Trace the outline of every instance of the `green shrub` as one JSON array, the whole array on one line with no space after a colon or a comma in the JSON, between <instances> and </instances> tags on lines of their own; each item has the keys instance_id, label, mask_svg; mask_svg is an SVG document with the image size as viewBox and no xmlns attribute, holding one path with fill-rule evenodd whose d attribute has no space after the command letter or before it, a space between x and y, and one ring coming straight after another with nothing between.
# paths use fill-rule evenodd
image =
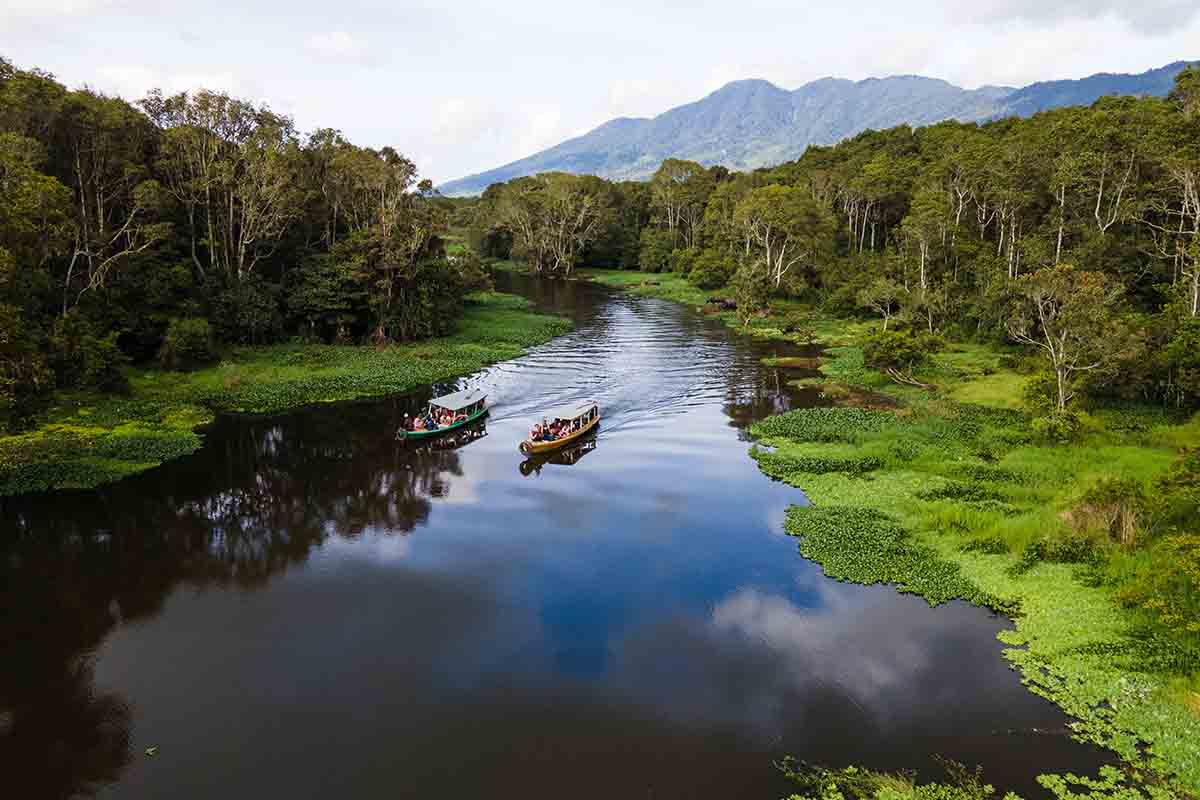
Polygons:
<instances>
[{"instance_id":1,"label":"green shrub","mask_svg":"<svg viewBox=\"0 0 1200 800\"><path fill-rule=\"evenodd\" d=\"M811 344L817 338L817 334L806 316L801 314L789 314L780 323L780 328L783 333L793 336L796 340Z\"/></svg>"},{"instance_id":2,"label":"green shrub","mask_svg":"<svg viewBox=\"0 0 1200 800\"><path fill-rule=\"evenodd\" d=\"M214 283L209 286L213 299L209 317L214 332L220 341L231 344L266 344L277 340L282 330L283 321L278 298L280 293L278 285L268 283L255 273L241 280L228 284Z\"/></svg>"},{"instance_id":3,"label":"green shrub","mask_svg":"<svg viewBox=\"0 0 1200 800\"><path fill-rule=\"evenodd\" d=\"M123 370L129 360L117 345L119 332L114 331L104 335L98 334L95 327L78 312L72 312L56 320L50 339L51 361L59 387L93 389L123 394L129 388Z\"/></svg>"},{"instance_id":4,"label":"green shrub","mask_svg":"<svg viewBox=\"0 0 1200 800\"><path fill-rule=\"evenodd\" d=\"M214 361L216 357L210 325L206 319L171 319L159 353L160 364L167 369L189 369Z\"/></svg>"},{"instance_id":5,"label":"green shrub","mask_svg":"<svg viewBox=\"0 0 1200 800\"><path fill-rule=\"evenodd\" d=\"M1037 373L1025 382L1022 394L1022 399L1025 405L1036 411L1050 413L1056 408L1058 387L1056 378L1054 374L1044 370Z\"/></svg>"},{"instance_id":6,"label":"green shrub","mask_svg":"<svg viewBox=\"0 0 1200 800\"><path fill-rule=\"evenodd\" d=\"M694 264L699 252L698 248L679 248L673 250L669 257L669 267L671 272L684 276L688 276L692 270Z\"/></svg>"},{"instance_id":7,"label":"green shrub","mask_svg":"<svg viewBox=\"0 0 1200 800\"><path fill-rule=\"evenodd\" d=\"M1081 427L1081 421L1078 415L1070 411L1055 411L1047 415L1035 418L1031 424L1032 430L1037 437L1047 441L1061 443L1069 443L1078 437Z\"/></svg>"},{"instance_id":8,"label":"green shrub","mask_svg":"<svg viewBox=\"0 0 1200 800\"><path fill-rule=\"evenodd\" d=\"M1087 533L1070 530L1059 530L1045 535L1027 545L1018 562L1010 569L1014 575L1024 574L1040 562L1075 564L1095 564L1103 558L1103 551L1101 545L1094 536Z\"/></svg>"},{"instance_id":9,"label":"green shrub","mask_svg":"<svg viewBox=\"0 0 1200 800\"><path fill-rule=\"evenodd\" d=\"M0 430L16 431L26 427L54 386L54 374L46 364L35 338L15 306L0 304Z\"/></svg>"},{"instance_id":10,"label":"green shrub","mask_svg":"<svg viewBox=\"0 0 1200 800\"><path fill-rule=\"evenodd\" d=\"M928 335L915 336L906 331L892 330L874 332L863 339L864 362L866 366L881 370L893 370L910 377L916 368L929 363L931 357L942 345L941 341Z\"/></svg>"},{"instance_id":11,"label":"green shrub","mask_svg":"<svg viewBox=\"0 0 1200 800\"><path fill-rule=\"evenodd\" d=\"M755 269L751 266L742 266L735 274L730 283L737 305L737 315L742 325L746 325L751 318L768 309L768 303L773 287L766 270L762 268Z\"/></svg>"},{"instance_id":12,"label":"green shrub","mask_svg":"<svg viewBox=\"0 0 1200 800\"><path fill-rule=\"evenodd\" d=\"M699 288L707 290L717 289L726 285L734 273L737 264L732 258L718 250L712 249L705 249L695 258L691 270L688 274L688 279L691 283Z\"/></svg>"},{"instance_id":13,"label":"green shrub","mask_svg":"<svg viewBox=\"0 0 1200 800\"><path fill-rule=\"evenodd\" d=\"M1009 547L1007 542L1002 538L998 536L990 536L973 539L965 543L961 549L966 552L978 552L996 555L1009 553Z\"/></svg>"}]
</instances>

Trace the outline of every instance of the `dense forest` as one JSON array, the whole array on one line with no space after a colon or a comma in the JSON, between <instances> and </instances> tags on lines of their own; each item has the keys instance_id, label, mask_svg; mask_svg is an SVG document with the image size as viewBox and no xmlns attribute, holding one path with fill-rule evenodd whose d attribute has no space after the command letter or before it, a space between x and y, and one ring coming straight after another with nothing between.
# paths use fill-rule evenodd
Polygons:
<instances>
[{"instance_id":1,"label":"dense forest","mask_svg":"<svg viewBox=\"0 0 1200 800\"><path fill-rule=\"evenodd\" d=\"M1106 97L1089 107L1071 107L982 125L947 122L927 127L869 131L833 147L810 147L799 160L747 174L675 159L664 162L649 183L617 182L553 172L490 186L476 209L470 240L481 256L518 259L540 274L569 274L575 266L606 266L679 273L704 290L729 286L746 318L766 308L772 297L802 298L837 314L877 314L890 334L874 344L881 360L891 364L899 379L937 336L1026 344L1046 358L1046 379L1035 383L1047 405L1047 425L1071 427L1071 400L1079 395L1146 400L1184 408L1200 405L1200 69L1182 71L1169 98Z\"/></svg>"},{"instance_id":2,"label":"dense forest","mask_svg":"<svg viewBox=\"0 0 1200 800\"><path fill-rule=\"evenodd\" d=\"M444 237L456 204L435 195L412 162L391 148L376 150L355 146L331 128L301 135L287 117L227 94L205 91L168 96L155 92L134 104L87 89L69 90L43 71L20 69L0 58L0 429L24 428L56 388L122 391L124 364L159 361L166 368L185 368L211 361L225 344L265 344L296 335L312 341L387 343L444 334L459 314L465 294L487 282L476 261L462 254L447 255Z\"/></svg>"}]
</instances>

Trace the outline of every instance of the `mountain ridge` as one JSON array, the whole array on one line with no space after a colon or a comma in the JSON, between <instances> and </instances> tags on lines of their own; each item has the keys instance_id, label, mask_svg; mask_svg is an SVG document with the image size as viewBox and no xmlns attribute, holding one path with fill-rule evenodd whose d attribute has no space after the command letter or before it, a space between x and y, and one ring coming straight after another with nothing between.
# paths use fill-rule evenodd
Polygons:
<instances>
[{"instance_id":1,"label":"mountain ridge","mask_svg":"<svg viewBox=\"0 0 1200 800\"><path fill-rule=\"evenodd\" d=\"M827 75L789 91L759 77L731 81L705 96L650 117L616 117L583 134L513 162L442 184L439 191L451 196L477 194L490 184L540 172L557 171L594 174L611 179L645 179L666 158L681 158L743 170L769 166L799 157L809 145L830 145L868 129L880 129L902 124L921 126L952 119L967 122L984 122L1009 116L1029 116L1040 111L1068 105L1088 105L1107 94L1164 96L1171 89L1176 74L1195 62L1178 61L1138 74L1103 72L1077 79L1042 81L1019 87L987 85L968 90L939 78L916 75L871 77L856 81Z\"/></svg>"}]
</instances>

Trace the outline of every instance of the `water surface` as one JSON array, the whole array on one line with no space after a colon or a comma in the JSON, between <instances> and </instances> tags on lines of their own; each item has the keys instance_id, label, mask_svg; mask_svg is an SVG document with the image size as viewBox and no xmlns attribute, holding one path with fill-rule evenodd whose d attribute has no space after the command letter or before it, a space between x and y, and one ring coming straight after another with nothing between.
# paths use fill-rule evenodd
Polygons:
<instances>
[{"instance_id":1,"label":"water surface","mask_svg":"<svg viewBox=\"0 0 1200 800\"><path fill-rule=\"evenodd\" d=\"M750 341L686 308L579 283L537 283L511 278L514 288L575 319L577 330L520 358L409 397L315 409L269 418L221 418L200 453L100 491L1 500L0 749L6 790L22 798L74 796L203 798L324 797L777 797L789 792L771 763L787 753L814 762L915 769L936 778L935 754L984 767L988 781L1033 795L1038 771L1093 767L1097 755L1062 736L1063 715L1022 688L994 640L1005 621L959 602L932 609L920 598L827 580L781 530L785 509L804 494L763 476L748 455L747 425L762 416L821 399L786 387L795 373L761 366L763 355L795 355L783 346ZM393 439L399 419L431 395L469 384L487 388L495 407L486 424L447 446L404 447ZM542 407L596 399L604 413L599 434L575 451L549 461L525 461L515 446Z\"/></svg>"}]
</instances>

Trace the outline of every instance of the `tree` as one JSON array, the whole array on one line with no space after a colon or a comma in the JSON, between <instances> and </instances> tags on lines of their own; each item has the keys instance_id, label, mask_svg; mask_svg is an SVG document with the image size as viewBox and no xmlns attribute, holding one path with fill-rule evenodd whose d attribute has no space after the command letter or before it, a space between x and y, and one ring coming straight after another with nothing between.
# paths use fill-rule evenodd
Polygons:
<instances>
[{"instance_id":1,"label":"tree","mask_svg":"<svg viewBox=\"0 0 1200 800\"><path fill-rule=\"evenodd\" d=\"M904 292L903 288L893 280L886 278L878 278L865 288L859 291L857 295L857 300L860 307L868 308L881 315L883 322L883 331L887 330L891 319L894 317Z\"/></svg>"},{"instance_id":2,"label":"tree","mask_svg":"<svg viewBox=\"0 0 1200 800\"><path fill-rule=\"evenodd\" d=\"M1063 413L1075 393L1074 382L1077 374L1097 370L1116 357L1117 327L1112 310L1121 293L1120 288L1112 286L1103 273L1076 270L1070 265L1040 270L1022 277L1019 282L1020 298L1011 311L1007 324L1008 333L1015 341L1040 349L1047 359L1056 379L1056 408Z\"/></svg>"},{"instance_id":3,"label":"tree","mask_svg":"<svg viewBox=\"0 0 1200 800\"><path fill-rule=\"evenodd\" d=\"M917 191L912 200L910 211L901 224L902 229L915 242L918 255L918 288L923 292L929 288L930 281L929 270L932 248L940 242L945 240L948 232L947 218L950 212L947 195L938 188L927 187Z\"/></svg>"},{"instance_id":4,"label":"tree","mask_svg":"<svg viewBox=\"0 0 1200 800\"><path fill-rule=\"evenodd\" d=\"M710 248L706 248L699 253L695 260L691 271L688 275L689 282L702 289L708 290L717 289L725 285L734 273L736 266L736 262L732 256L720 250Z\"/></svg>"},{"instance_id":5,"label":"tree","mask_svg":"<svg viewBox=\"0 0 1200 800\"><path fill-rule=\"evenodd\" d=\"M170 231L170 224L161 220L162 202L159 183L149 176L142 155L153 128L144 116L120 99L107 97L84 90L68 95L64 110L66 147L71 166L69 183L74 192L76 217L74 250L63 283L62 311L64 315L86 292L102 288L110 272L120 264L162 242Z\"/></svg>"},{"instance_id":6,"label":"tree","mask_svg":"<svg viewBox=\"0 0 1200 800\"><path fill-rule=\"evenodd\" d=\"M534 274L569 276L583 249L597 237L612 210L606 198L599 190L601 186L598 179L561 173L547 173L516 180L506 186L498 201L498 216L512 232L517 253L527 260Z\"/></svg>"},{"instance_id":7,"label":"tree","mask_svg":"<svg viewBox=\"0 0 1200 800\"><path fill-rule=\"evenodd\" d=\"M884 330L873 334L866 338L863 345L864 362L866 366L881 370L898 383L910 385L924 386L913 377L913 369L928 362L934 350L934 341L932 337L915 337L908 332Z\"/></svg>"},{"instance_id":8,"label":"tree","mask_svg":"<svg viewBox=\"0 0 1200 800\"><path fill-rule=\"evenodd\" d=\"M182 93L167 98L153 91L140 105L162 132L163 149L158 163L172 195L183 205L188 221L190 245L194 263L202 274L220 271L237 281L247 278L262 260L271 257L290 224L302 210L300 184L302 165L297 134L291 119L224 93L200 91L192 95ZM201 240L208 250L207 268L195 252ZM204 239L198 232L200 215L204 217Z\"/></svg>"},{"instance_id":9,"label":"tree","mask_svg":"<svg viewBox=\"0 0 1200 800\"><path fill-rule=\"evenodd\" d=\"M1186 119L1191 120L1200 117L1200 67L1192 65L1182 71L1176 76L1174 86L1168 98L1180 111Z\"/></svg>"},{"instance_id":10,"label":"tree","mask_svg":"<svg viewBox=\"0 0 1200 800\"><path fill-rule=\"evenodd\" d=\"M832 237L832 220L805 191L797 187L771 185L752 190L737 204L734 219L758 248L773 286L778 291L785 276L797 265L812 264L816 255L827 247Z\"/></svg>"},{"instance_id":11,"label":"tree","mask_svg":"<svg viewBox=\"0 0 1200 800\"><path fill-rule=\"evenodd\" d=\"M766 310L769 306L769 301L772 284L768 275L764 271L742 266L734 275L729 284L734 293L739 321L744 327L756 315Z\"/></svg>"},{"instance_id":12,"label":"tree","mask_svg":"<svg viewBox=\"0 0 1200 800\"><path fill-rule=\"evenodd\" d=\"M711 182L702 166L695 162L678 159L665 159L650 181L652 206L671 234L673 247L678 243L678 238L682 233L686 244L692 245L698 223L703 218L704 203L711 188Z\"/></svg>"}]
</instances>

